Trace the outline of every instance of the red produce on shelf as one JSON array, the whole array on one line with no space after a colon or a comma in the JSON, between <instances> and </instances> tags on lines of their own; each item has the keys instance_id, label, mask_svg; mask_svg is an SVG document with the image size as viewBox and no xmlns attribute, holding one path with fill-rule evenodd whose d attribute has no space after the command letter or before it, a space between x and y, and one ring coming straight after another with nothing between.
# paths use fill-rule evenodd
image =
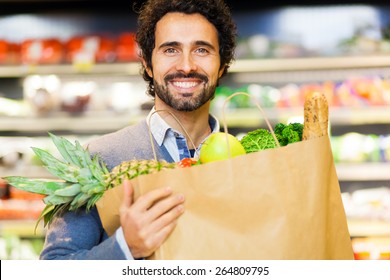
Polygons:
<instances>
[{"instance_id":1,"label":"red produce on shelf","mask_svg":"<svg viewBox=\"0 0 390 280\"><path fill-rule=\"evenodd\" d=\"M23 63L28 64L57 64L62 62L63 58L63 46L61 42L57 39L29 39L22 42L21 47L21 59Z\"/></svg>"},{"instance_id":2,"label":"red produce on shelf","mask_svg":"<svg viewBox=\"0 0 390 280\"><path fill-rule=\"evenodd\" d=\"M115 52L115 41L107 36L77 36L71 38L66 44L66 62L75 64L84 63L95 63L93 62L107 63L115 61L116 57Z\"/></svg>"},{"instance_id":3,"label":"red produce on shelf","mask_svg":"<svg viewBox=\"0 0 390 280\"><path fill-rule=\"evenodd\" d=\"M9 42L5 40L0 40L0 64L16 64L20 62L20 47L18 44Z\"/></svg>"},{"instance_id":4,"label":"red produce on shelf","mask_svg":"<svg viewBox=\"0 0 390 280\"><path fill-rule=\"evenodd\" d=\"M138 60L138 46L135 40L135 34L131 32L124 32L119 35L117 44L116 49L117 62L125 62L134 61Z\"/></svg>"}]
</instances>

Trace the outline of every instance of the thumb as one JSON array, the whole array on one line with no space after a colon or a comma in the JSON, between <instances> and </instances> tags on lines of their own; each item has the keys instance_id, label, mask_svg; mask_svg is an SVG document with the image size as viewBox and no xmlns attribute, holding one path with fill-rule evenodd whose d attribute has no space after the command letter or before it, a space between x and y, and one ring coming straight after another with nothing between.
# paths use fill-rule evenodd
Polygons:
<instances>
[{"instance_id":1,"label":"thumb","mask_svg":"<svg viewBox=\"0 0 390 280\"><path fill-rule=\"evenodd\" d=\"M133 188L132 183L128 180L124 180L123 183L124 194L123 199L122 206L127 208L131 206L133 202Z\"/></svg>"}]
</instances>

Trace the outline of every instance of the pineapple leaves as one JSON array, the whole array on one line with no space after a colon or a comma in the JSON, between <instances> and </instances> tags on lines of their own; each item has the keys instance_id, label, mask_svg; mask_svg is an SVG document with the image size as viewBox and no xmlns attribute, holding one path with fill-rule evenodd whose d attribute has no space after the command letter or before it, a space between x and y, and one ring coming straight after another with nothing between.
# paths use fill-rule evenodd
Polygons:
<instances>
[{"instance_id":1,"label":"pineapple leaves","mask_svg":"<svg viewBox=\"0 0 390 280\"><path fill-rule=\"evenodd\" d=\"M7 176L9 177L4 177L4 178L8 183L9 184L21 190L25 191L39 194L48 195L54 194L54 192L67 186L69 184L65 182L45 181L46 180L32 179L16 176Z\"/></svg>"},{"instance_id":2,"label":"pineapple leaves","mask_svg":"<svg viewBox=\"0 0 390 280\"><path fill-rule=\"evenodd\" d=\"M34 147L32 148L34 152L44 164L49 172L55 176L66 181L77 183L77 181L73 174L75 169L72 165L63 162L59 160L53 156L48 152L42 149L36 148Z\"/></svg>"},{"instance_id":3,"label":"pineapple leaves","mask_svg":"<svg viewBox=\"0 0 390 280\"><path fill-rule=\"evenodd\" d=\"M65 161L70 164L73 164L79 167L82 167L82 164L79 159L76 155L78 152L76 151L77 149L78 148L69 141L63 137L60 137L55 135L51 133L49 133L50 138L51 137L52 141L58 150Z\"/></svg>"},{"instance_id":4,"label":"pineapple leaves","mask_svg":"<svg viewBox=\"0 0 390 280\"><path fill-rule=\"evenodd\" d=\"M50 137L61 155L66 163L61 162L64 164L68 164L69 173L71 173L75 178L74 180L72 176L67 178L72 178L72 180L67 180L74 183L78 182L82 184L85 182L79 182L82 180L89 180L93 177L101 183L105 182L104 181L104 174L109 172L106 167L104 163L101 163L96 155L92 158L88 150L83 148L81 144L77 141L73 144L65 138L49 133ZM57 169L51 167L46 164L50 172L52 168L54 173ZM57 176L59 175L53 174ZM63 179L65 178L59 177Z\"/></svg>"},{"instance_id":5,"label":"pineapple leaves","mask_svg":"<svg viewBox=\"0 0 390 280\"><path fill-rule=\"evenodd\" d=\"M58 159L46 150L34 147L32 149L36 155L42 162L45 168L57 179L53 180L33 179L17 176L9 176L4 178L8 184L25 191L45 195L43 201L46 205L38 219L37 224L43 220L45 227L50 224L53 218L66 211L74 211L79 208L84 207L88 210L95 205L98 200L103 196L104 192L107 188L107 178L110 172L104 162L100 159L98 154L93 156L77 141L73 144L65 138L49 133L51 139L63 159Z\"/></svg>"},{"instance_id":6,"label":"pineapple leaves","mask_svg":"<svg viewBox=\"0 0 390 280\"><path fill-rule=\"evenodd\" d=\"M43 219L44 221L44 227L45 227L49 224L51 219L49 217L52 215L55 208L55 206L53 205L46 205L45 207L38 218L34 231L36 232L36 230L40 221Z\"/></svg>"}]
</instances>

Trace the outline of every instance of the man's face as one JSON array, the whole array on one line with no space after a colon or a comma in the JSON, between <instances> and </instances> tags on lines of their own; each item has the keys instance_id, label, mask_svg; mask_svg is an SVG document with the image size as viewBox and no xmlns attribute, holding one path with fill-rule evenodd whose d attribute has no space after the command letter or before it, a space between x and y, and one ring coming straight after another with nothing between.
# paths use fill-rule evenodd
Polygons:
<instances>
[{"instance_id":1,"label":"man's face","mask_svg":"<svg viewBox=\"0 0 390 280\"><path fill-rule=\"evenodd\" d=\"M152 65L153 69L147 69L150 76L153 77L157 104L160 100L169 106L179 111L193 111L199 108L210 100L214 95L218 80L223 73L223 69L220 69L220 62L218 36L217 31L213 25L205 18L199 14L168 13L156 24L155 39L155 47L152 53Z\"/></svg>"}]
</instances>

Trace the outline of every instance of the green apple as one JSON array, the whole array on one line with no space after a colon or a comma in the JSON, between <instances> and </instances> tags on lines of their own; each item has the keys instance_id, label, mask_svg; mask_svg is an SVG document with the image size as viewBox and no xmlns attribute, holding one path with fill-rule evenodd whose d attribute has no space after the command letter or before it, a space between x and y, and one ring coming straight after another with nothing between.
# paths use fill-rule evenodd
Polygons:
<instances>
[{"instance_id":1,"label":"green apple","mask_svg":"<svg viewBox=\"0 0 390 280\"><path fill-rule=\"evenodd\" d=\"M200 151L200 163L206 163L211 162L219 160L223 160L240 155L242 155L246 153L244 148L237 138L231 134L227 134L223 132L219 132L211 135L206 140L203 144ZM229 151L228 147L227 143L229 143Z\"/></svg>"}]
</instances>

